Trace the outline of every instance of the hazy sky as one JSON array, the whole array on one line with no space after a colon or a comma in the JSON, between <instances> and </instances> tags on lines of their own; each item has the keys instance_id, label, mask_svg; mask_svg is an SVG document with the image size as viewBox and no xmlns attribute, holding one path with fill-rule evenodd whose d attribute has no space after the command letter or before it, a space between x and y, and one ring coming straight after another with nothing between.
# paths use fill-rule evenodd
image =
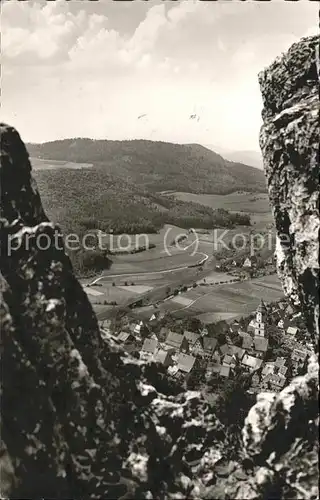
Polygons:
<instances>
[{"instance_id":1,"label":"hazy sky","mask_svg":"<svg viewBox=\"0 0 320 500\"><path fill-rule=\"evenodd\" d=\"M24 140L38 142L68 137L84 137L118 139L141 138L174 142L209 144L232 150L258 150L258 135L261 122L261 103L257 74L278 55L301 37L317 32L318 16L318 3L302 0L294 3L274 0L270 2L241 2L233 1L205 2L189 0L176 2L156 1L113 2L109 0L94 2L79 1L29 2L10 1L2 3L1 11L2 31L2 119L16 127ZM189 118L193 114L199 115L199 121Z\"/></svg>"}]
</instances>

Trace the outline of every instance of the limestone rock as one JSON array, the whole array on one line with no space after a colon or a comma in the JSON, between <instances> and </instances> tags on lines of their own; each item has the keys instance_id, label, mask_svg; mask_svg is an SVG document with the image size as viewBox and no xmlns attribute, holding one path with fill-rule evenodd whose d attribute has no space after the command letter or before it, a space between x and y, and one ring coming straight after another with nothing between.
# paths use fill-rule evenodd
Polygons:
<instances>
[{"instance_id":1,"label":"limestone rock","mask_svg":"<svg viewBox=\"0 0 320 500\"><path fill-rule=\"evenodd\" d=\"M288 52L278 59L268 68L259 75L260 84L264 106L263 113L263 124L260 135L260 144L263 156L269 194L277 231L277 251L278 271L283 281L284 291L294 302L299 303L306 318L309 329L314 335L315 339L319 337L319 206L319 90L318 85L319 49L319 37L312 36L292 45Z\"/></svg>"},{"instance_id":2,"label":"limestone rock","mask_svg":"<svg viewBox=\"0 0 320 500\"><path fill-rule=\"evenodd\" d=\"M319 221L319 186L318 182L319 170L319 98L318 93L319 37L308 37L293 45L285 55L278 59L259 76L264 106L260 142L263 155L269 193L275 219L278 239L277 257L279 274L282 279L285 293L294 301L299 303L317 347L319 338L319 277L318 273L319 245L318 241ZM244 455L254 463L254 473L247 482L237 485L234 497L255 499L266 498L305 499L311 500L319 498L318 483L319 479L318 446L319 419L318 400L319 385L318 370L318 359L310 359L307 375L295 378L280 394L265 393L258 396L257 401L247 416L243 432Z\"/></svg>"}]
</instances>

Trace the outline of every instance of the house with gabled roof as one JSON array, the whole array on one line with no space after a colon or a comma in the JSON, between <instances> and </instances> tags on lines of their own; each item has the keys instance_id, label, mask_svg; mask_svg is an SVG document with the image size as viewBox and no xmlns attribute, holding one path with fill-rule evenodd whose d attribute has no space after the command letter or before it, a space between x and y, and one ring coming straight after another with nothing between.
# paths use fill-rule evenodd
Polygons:
<instances>
[{"instance_id":1,"label":"house with gabled roof","mask_svg":"<svg viewBox=\"0 0 320 500\"><path fill-rule=\"evenodd\" d=\"M183 335L170 331L166 339L165 344L169 347L171 347L178 351L188 352L189 348L189 344L187 340Z\"/></svg>"},{"instance_id":2,"label":"house with gabled roof","mask_svg":"<svg viewBox=\"0 0 320 500\"><path fill-rule=\"evenodd\" d=\"M233 345L231 345L230 348L230 353L238 359L241 360L245 353L245 350L243 348Z\"/></svg>"},{"instance_id":3,"label":"house with gabled roof","mask_svg":"<svg viewBox=\"0 0 320 500\"><path fill-rule=\"evenodd\" d=\"M200 357L204 357L205 355L202 338L199 338L193 345L190 349L195 356ZM190 344L189 345L190 347Z\"/></svg>"},{"instance_id":4,"label":"house with gabled roof","mask_svg":"<svg viewBox=\"0 0 320 500\"><path fill-rule=\"evenodd\" d=\"M226 366L235 367L236 363L234 357L232 355L228 354L226 354L223 359L222 364L224 366Z\"/></svg>"},{"instance_id":5,"label":"house with gabled roof","mask_svg":"<svg viewBox=\"0 0 320 500\"><path fill-rule=\"evenodd\" d=\"M269 342L268 338L259 336L255 336L254 339L254 350L258 352L264 354L267 352L269 344Z\"/></svg>"},{"instance_id":6,"label":"house with gabled roof","mask_svg":"<svg viewBox=\"0 0 320 500\"><path fill-rule=\"evenodd\" d=\"M196 359L194 356L184 353L180 353L179 352L177 365L178 371L181 371L185 373L190 373L192 369L194 366Z\"/></svg>"},{"instance_id":7,"label":"house with gabled roof","mask_svg":"<svg viewBox=\"0 0 320 500\"><path fill-rule=\"evenodd\" d=\"M252 348L253 344L253 338L248 334L242 336L242 348L245 350L250 350Z\"/></svg>"},{"instance_id":8,"label":"house with gabled roof","mask_svg":"<svg viewBox=\"0 0 320 500\"><path fill-rule=\"evenodd\" d=\"M246 354L245 354L242 359L241 364L245 367L249 369L251 371L255 371L259 369L261 367L262 363L262 359L257 358L253 356Z\"/></svg>"},{"instance_id":9,"label":"house with gabled roof","mask_svg":"<svg viewBox=\"0 0 320 500\"><path fill-rule=\"evenodd\" d=\"M196 333L189 331L185 331L184 333L184 337L186 338L188 342L190 347L191 347L197 342L200 337L200 335Z\"/></svg>"},{"instance_id":10,"label":"house with gabled roof","mask_svg":"<svg viewBox=\"0 0 320 500\"><path fill-rule=\"evenodd\" d=\"M224 344L220 346L219 349L222 355L225 355L230 353L230 346L228 344Z\"/></svg>"},{"instance_id":11,"label":"house with gabled roof","mask_svg":"<svg viewBox=\"0 0 320 500\"><path fill-rule=\"evenodd\" d=\"M159 349L154 355L154 361L162 364L166 368L173 365L173 361L171 356L169 352L162 349Z\"/></svg>"},{"instance_id":12,"label":"house with gabled roof","mask_svg":"<svg viewBox=\"0 0 320 500\"><path fill-rule=\"evenodd\" d=\"M224 365L222 366L221 366L219 374L220 374L220 376L227 378L229 378L230 372L230 366Z\"/></svg>"},{"instance_id":13,"label":"house with gabled roof","mask_svg":"<svg viewBox=\"0 0 320 500\"><path fill-rule=\"evenodd\" d=\"M202 338L202 344L204 352L204 357L209 358L211 358L217 346L217 339L212 337L207 337L207 336Z\"/></svg>"},{"instance_id":14,"label":"house with gabled roof","mask_svg":"<svg viewBox=\"0 0 320 500\"><path fill-rule=\"evenodd\" d=\"M140 359L147 360L151 360L156 353L158 349L158 340L153 338L146 338L143 343L140 353Z\"/></svg>"}]
</instances>

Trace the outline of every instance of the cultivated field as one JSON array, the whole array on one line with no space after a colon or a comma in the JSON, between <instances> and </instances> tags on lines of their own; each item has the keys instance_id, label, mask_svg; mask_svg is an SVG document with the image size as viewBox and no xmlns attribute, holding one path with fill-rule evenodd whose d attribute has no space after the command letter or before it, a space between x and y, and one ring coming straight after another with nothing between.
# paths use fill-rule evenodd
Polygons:
<instances>
[{"instance_id":1,"label":"cultivated field","mask_svg":"<svg viewBox=\"0 0 320 500\"><path fill-rule=\"evenodd\" d=\"M178 317L183 316L196 316L202 321L208 323L216 321L220 319L229 319L233 317L244 316L255 310L262 298L266 303L281 299L283 294L280 282L277 275L273 275L242 282L218 285L200 286L179 295L180 300L172 299L165 302L160 306L160 309L173 313Z\"/></svg>"},{"instance_id":2,"label":"cultivated field","mask_svg":"<svg viewBox=\"0 0 320 500\"><path fill-rule=\"evenodd\" d=\"M191 265L195 265L212 254L212 250L211 246L208 242L196 241L196 236L191 232L188 236L187 231L175 226L166 225L158 234L140 235L133 235L131 244L138 246L148 241L156 245L156 247L139 253L112 256L113 263L110 269L104 273L106 276L127 274L129 276L133 276L140 273L169 272L185 268ZM188 237L176 246L171 244L174 239L184 234ZM116 246L118 241L115 236L114 243Z\"/></svg>"},{"instance_id":3,"label":"cultivated field","mask_svg":"<svg viewBox=\"0 0 320 500\"><path fill-rule=\"evenodd\" d=\"M232 211L252 213L271 213L268 196L266 193L249 193L237 192L226 195L200 194L177 192L168 194L182 201L199 203L206 206L216 209L221 208Z\"/></svg>"},{"instance_id":4,"label":"cultivated field","mask_svg":"<svg viewBox=\"0 0 320 500\"><path fill-rule=\"evenodd\" d=\"M182 192L171 192L166 194L182 201L189 201L201 204L215 209L222 208L234 212L245 213L250 215L252 225L255 230L264 230L269 225L274 223L269 202L268 194L264 193L253 193L237 192L226 195L198 194Z\"/></svg>"}]
</instances>

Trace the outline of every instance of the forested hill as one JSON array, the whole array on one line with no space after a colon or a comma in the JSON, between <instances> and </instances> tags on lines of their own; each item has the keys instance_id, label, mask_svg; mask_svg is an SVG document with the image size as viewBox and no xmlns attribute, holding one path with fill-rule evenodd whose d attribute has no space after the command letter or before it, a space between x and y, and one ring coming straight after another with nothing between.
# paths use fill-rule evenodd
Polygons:
<instances>
[{"instance_id":1,"label":"forested hill","mask_svg":"<svg viewBox=\"0 0 320 500\"><path fill-rule=\"evenodd\" d=\"M266 192L266 184L263 172L253 167L240 163L228 161L221 156L210 150L197 144L181 145L163 142L158 142L143 140L117 141L77 138L53 141L41 144L28 144L27 148L31 157L53 160L68 161L83 163L92 163L96 166L104 169L105 173L109 173L150 192L156 192L169 190L199 193L226 194L240 190L255 192Z\"/></svg>"}]
</instances>

